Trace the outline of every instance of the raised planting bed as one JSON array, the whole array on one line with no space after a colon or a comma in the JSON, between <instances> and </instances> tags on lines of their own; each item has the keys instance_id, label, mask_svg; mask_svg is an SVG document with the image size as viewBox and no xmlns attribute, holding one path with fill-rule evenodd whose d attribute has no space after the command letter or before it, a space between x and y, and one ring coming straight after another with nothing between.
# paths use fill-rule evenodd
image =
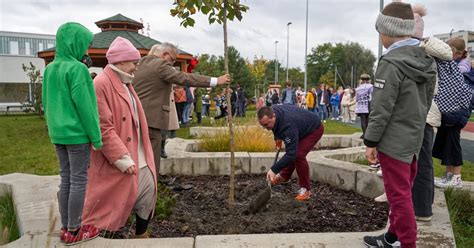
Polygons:
<instances>
[{"instance_id":1,"label":"raised planting bed","mask_svg":"<svg viewBox=\"0 0 474 248\"><path fill-rule=\"evenodd\" d=\"M351 191L345 191L323 183L312 181L312 198L306 202L298 202L293 199L298 188L295 178L289 184L272 186L272 197L266 206L254 214L249 215L244 213L250 200L266 188L265 175L253 175L244 174L236 176L236 206L231 211L228 207L228 176L196 176L162 177L161 181L171 189L171 194L176 196L176 204L172 210L172 214L166 219L155 218L150 222L149 229L152 237L193 237L200 235L239 234L276 233L350 232L373 231L383 229L386 225L389 206L385 203L377 203L372 200ZM117 238L128 238L134 233L134 224L129 224L113 236Z\"/></svg>"}]
</instances>

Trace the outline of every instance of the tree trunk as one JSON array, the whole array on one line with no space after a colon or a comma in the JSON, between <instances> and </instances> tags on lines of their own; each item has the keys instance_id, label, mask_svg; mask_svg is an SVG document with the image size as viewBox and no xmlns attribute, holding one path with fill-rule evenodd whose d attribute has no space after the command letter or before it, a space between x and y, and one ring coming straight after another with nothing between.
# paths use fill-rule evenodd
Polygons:
<instances>
[{"instance_id":1,"label":"tree trunk","mask_svg":"<svg viewBox=\"0 0 474 248\"><path fill-rule=\"evenodd\" d=\"M229 207L230 209L234 208L235 204L235 156L234 152L235 148L234 139L234 130L232 118L233 112L232 114L231 98L230 87L230 83L227 87L227 100L228 120L230 139L230 146L231 162L230 166L231 166L229 186ZM223 22L224 44L224 60L225 74L229 74L228 57L228 53L227 30L227 0L224 0L224 15Z\"/></svg>"}]
</instances>

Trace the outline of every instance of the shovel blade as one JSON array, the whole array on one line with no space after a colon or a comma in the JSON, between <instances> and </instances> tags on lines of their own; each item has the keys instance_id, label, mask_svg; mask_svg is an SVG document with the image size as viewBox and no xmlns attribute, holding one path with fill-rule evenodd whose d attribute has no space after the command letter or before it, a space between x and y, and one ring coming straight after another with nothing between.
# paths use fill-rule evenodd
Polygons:
<instances>
[{"instance_id":1,"label":"shovel blade","mask_svg":"<svg viewBox=\"0 0 474 248\"><path fill-rule=\"evenodd\" d=\"M251 201L246 212L250 214L252 214L259 210L262 207L268 202L271 197L271 188L269 187L267 187L264 191L259 194L256 198Z\"/></svg>"}]
</instances>

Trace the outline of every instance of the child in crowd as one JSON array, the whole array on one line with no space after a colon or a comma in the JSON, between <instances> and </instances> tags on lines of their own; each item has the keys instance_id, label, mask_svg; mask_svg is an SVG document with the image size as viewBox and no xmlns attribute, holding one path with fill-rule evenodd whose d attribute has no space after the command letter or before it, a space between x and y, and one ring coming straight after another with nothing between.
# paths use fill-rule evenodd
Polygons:
<instances>
[{"instance_id":1,"label":"child in crowd","mask_svg":"<svg viewBox=\"0 0 474 248\"><path fill-rule=\"evenodd\" d=\"M390 2L378 16L376 23L376 29L380 35L380 39L386 50L380 58L378 64L374 82L374 88L371 106L369 122L364 137L364 143L367 147L366 156L370 163L380 162L383 173L383 180L387 198L390 206L388 232L378 236L364 236L363 241L369 247L396 247L411 248L416 247L416 240L417 230L412 200L411 190L417 167L416 163L418 154L421 147L426 118L432 100L436 77L436 68L433 58L427 55L423 48L419 48L420 40L412 38L415 31L415 25L414 14L410 4L399 2Z\"/></svg>"},{"instance_id":2,"label":"child in crowd","mask_svg":"<svg viewBox=\"0 0 474 248\"><path fill-rule=\"evenodd\" d=\"M454 61L444 61L438 64L438 68L440 80L439 91L435 98L442 115L442 123L437 132L433 148L433 157L441 159L441 164L446 166L446 174L439 180L435 181L435 186L444 188L449 187L462 188L461 171L461 165L463 165L462 150L460 143L460 133L462 128L466 125L471 114L471 104L472 90L464 81L463 73L469 72L471 68L469 61L466 61L467 57L464 40L458 38L454 38L447 41L452 50Z\"/></svg>"},{"instance_id":3,"label":"child in crowd","mask_svg":"<svg viewBox=\"0 0 474 248\"><path fill-rule=\"evenodd\" d=\"M339 120L339 112L340 96L336 90L334 89L333 88L331 97L330 99L330 103L332 107L332 110L333 118L330 119L333 120Z\"/></svg>"},{"instance_id":4,"label":"child in crowd","mask_svg":"<svg viewBox=\"0 0 474 248\"><path fill-rule=\"evenodd\" d=\"M354 97L352 96L350 88L346 88L343 95L341 105L343 109L343 111L342 109L343 115L342 122L349 123L351 122L351 107L355 105L356 102Z\"/></svg>"},{"instance_id":5,"label":"child in crowd","mask_svg":"<svg viewBox=\"0 0 474 248\"><path fill-rule=\"evenodd\" d=\"M82 225L82 217L86 188L88 181L87 173L90 159L91 143L94 149L101 149L102 143L96 96L92 80L86 65L80 62L93 40L93 35L87 28L77 23L65 23L59 27L56 36L56 52L55 59L45 69L43 86L42 91L44 110L50 138L55 147L60 166L60 189L58 193L59 208L62 227L60 233L60 242L71 245L95 238L99 235L99 230L92 225Z\"/></svg>"}]
</instances>

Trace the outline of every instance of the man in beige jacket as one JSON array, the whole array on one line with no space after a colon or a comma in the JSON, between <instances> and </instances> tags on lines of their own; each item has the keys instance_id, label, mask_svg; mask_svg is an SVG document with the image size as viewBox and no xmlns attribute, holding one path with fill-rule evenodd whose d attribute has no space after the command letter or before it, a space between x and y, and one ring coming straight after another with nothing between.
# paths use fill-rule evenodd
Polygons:
<instances>
[{"instance_id":1,"label":"man in beige jacket","mask_svg":"<svg viewBox=\"0 0 474 248\"><path fill-rule=\"evenodd\" d=\"M185 86L202 87L212 87L225 84L230 81L230 76L226 74L217 78L178 71L172 66L175 62L178 50L175 46L169 43L161 43L153 46L148 55L144 57L139 61L138 70L135 74L133 84L142 104L146 117L148 125L150 138L153 150L157 175L158 175L160 166L161 142L161 129L168 129L170 110L170 94L173 84Z\"/></svg>"}]
</instances>

